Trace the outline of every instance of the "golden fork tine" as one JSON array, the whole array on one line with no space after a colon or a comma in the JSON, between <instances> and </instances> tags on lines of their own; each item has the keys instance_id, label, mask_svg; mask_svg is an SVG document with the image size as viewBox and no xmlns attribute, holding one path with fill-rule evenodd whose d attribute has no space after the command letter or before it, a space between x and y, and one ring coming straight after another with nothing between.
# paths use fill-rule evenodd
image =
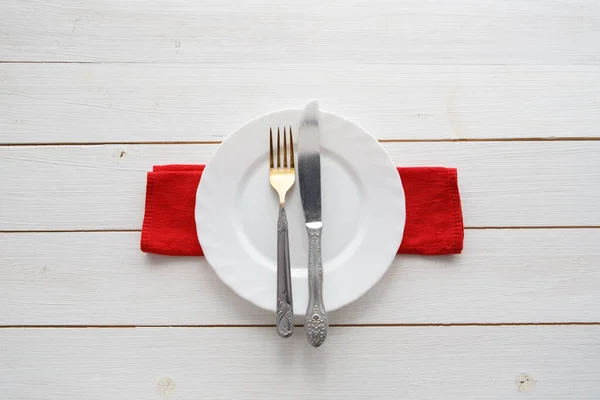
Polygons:
<instances>
[{"instance_id":1,"label":"golden fork tine","mask_svg":"<svg viewBox=\"0 0 600 400\"><path fill-rule=\"evenodd\" d=\"M280 163L280 132L278 127L277 138L277 168L280 168L281 164Z\"/></svg>"},{"instance_id":2,"label":"golden fork tine","mask_svg":"<svg viewBox=\"0 0 600 400\"><path fill-rule=\"evenodd\" d=\"M287 160L287 141L286 139L287 135L286 131L286 127L284 127L283 138L283 168L287 168L288 163Z\"/></svg>"},{"instance_id":3,"label":"golden fork tine","mask_svg":"<svg viewBox=\"0 0 600 400\"><path fill-rule=\"evenodd\" d=\"M272 130L270 127L270 167L271 169L274 168L273 148L273 137Z\"/></svg>"},{"instance_id":4,"label":"golden fork tine","mask_svg":"<svg viewBox=\"0 0 600 400\"><path fill-rule=\"evenodd\" d=\"M292 128L290 125L290 167L292 168L296 167L294 165L294 158L293 139L292 132Z\"/></svg>"}]
</instances>

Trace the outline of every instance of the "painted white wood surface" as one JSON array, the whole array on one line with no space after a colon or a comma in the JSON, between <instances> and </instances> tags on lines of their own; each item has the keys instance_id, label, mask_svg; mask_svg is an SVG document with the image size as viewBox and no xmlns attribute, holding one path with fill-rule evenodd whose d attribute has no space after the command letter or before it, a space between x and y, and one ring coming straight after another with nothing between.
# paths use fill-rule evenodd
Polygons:
<instances>
[{"instance_id":1,"label":"painted white wood surface","mask_svg":"<svg viewBox=\"0 0 600 400\"><path fill-rule=\"evenodd\" d=\"M187 1L183 0L75 1L8 0L0 2L0 399L107 399L289 398L468 399L597 399L600 392L599 290L600 196L600 102L600 3L593 0L439 0L309 1L285 4L274 0ZM396 163L404 165L442 165L458 167L466 226L493 229L467 229L464 254L452 257L399 257L381 282L360 300L332 315L336 324L323 348L311 349L301 330L289 341L278 340L271 328L246 325L272 325L272 316L247 304L219 282L203 259L150 256L139 252L139 232L85 232L80 230L139 230L142 221L146 172L156 163L207 163L217 144L141 144L149 142L219 142L239 125L267 111L299 106L312 97L321 100L324 108L354 120L380 139L418 143L383 143ZM422 141L456 139L487 142L427 143ZM549 227L542 229L499 229L510 227ZM133 325L150 325L154 328L126 328ZM56 330L31 326L62 326ZM289 381L281 376L289 368Z\"/></svg>"},{"instance_id":2,"label":"painted white wood surface","mask_svg":"<svg viewBox=\"0 0 600 400\"><path fill-rule=\"evenodd\" d=\"M0 325L239 325L274 324L274 317L240 298L219 280L203 257L170 257L144 254L139 249L140 234L136 232L70 232L66 233L40 233L0 234L3 266L0 270ZM439 257L399 256L379 283L358 301L330 315L330 324L413 324L593 322L600 321L600 308L592 306L600 296L600 245L600 229L508 229L504 230L466 230L464 254L457 256Z\"/></svg>"},{"instance_id":3,"label":"painted white wood surface","mask_svg":"<svg viewBox=\"0 0 600 400\"><path fill-rule=\"evenodd\" d=\"M298 398L325 399L482 399L594 400L598 398L598 372L600 368L600 326L550 326L470 327L376 327L331 328L327 345L316 350L307 346L304 336L296 335L284 342L269 328L198 328L176 329L161 328L113 329L0 329L0 353L4 356L0 368L0 390L4 398L25 400L78 398L95 399L264 399Z\"/></svg>"},{"instance_id":4,"label":"painted white wood surface","mask_svg":"<svg viewBox=\"0 0 600 400\"><path fill-rule=\"evenodd\" d=\"M319 99L322 108L349 118L380 139L420 140L439 139L600 137L597 118L600 88L600 66L513 66L379 65L317 66L301 63L274 68L270 65L154 64L33 64L24 69L22 64L0 64L0 143L113 142L214 141L223 139L245 122L267 112L288 108L300 108L311 98Z\"/></svg>"},{"instance_id":5,"label":"painted white wood surface","mask_svg":"<svg viewBox=\"0 0 600 400\"><path fill-rule=\"evenodd\" d=\"M548 142L527 142L383 143L393 161L399 165L440 165L458 168L465 227L526 226L600 226L600 141ZM136 145L0 147L0 184L4 189L0 194L0 230L107 229L140 229L143 217L146 174L154 165L169 163L206 163L218 145L203 145L175 144L171 145Z\"/></svg>"},{"instance_id":6,"label":"painted white wood surface","mask_svg":"<svg viewBox=\"0 0 600 400\"><path fill-rule=\"evenodd\" d=\"M113 62L191 62L244 64L261 63L294 64L299 60L313 64L338 64L342 69L346 63L391 64L598 64L600 57L597 40L600 35L600 3L594 0L549 1L517 0L432 0L415 2L411 0L326 1L312 0L283 3L277 0L233 1L212 0L197 2L182 0L146 0L128 1L106 0L52 2L5 0L0 5L3 20L0 52L6 60Z\"/></svg>"}]
</instances>

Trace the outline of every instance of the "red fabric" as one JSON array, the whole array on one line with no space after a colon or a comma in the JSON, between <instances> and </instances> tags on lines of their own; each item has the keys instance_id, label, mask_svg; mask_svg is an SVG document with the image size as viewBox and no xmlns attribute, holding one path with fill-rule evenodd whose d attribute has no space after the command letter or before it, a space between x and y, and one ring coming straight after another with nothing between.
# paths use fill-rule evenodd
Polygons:
<instances>
[{"instance_id":1,"label":"red fabric","mask_svg":"<svg viewBox=\"0 0 600 400\"><path fill-rule=\"evenodd\" d=\"M406 220L403 239L398 251L399 254L444 255L461 253L463 246L464 230L456 169L439 167L398 167L405 193L406 205ZM167 255L186 256L202 256L203 252L197 238L194 212L196 191L205 165L166 165L154 167L147 175L146 204L141 240L141 248L143 252Z\"/></svg>"},{"instance_id":2,"label":"red fabric","mask_svg":"<svg viewBox=\"0 0 600 400\"><path fill-rule=\"evenodd\" d=\"M461 205L458 186L457 170L453 168L433 167L398 167L405 193L406 207L406 217L405 228L402 242L398 252L400 254L443 255L450 254L461 254L463 247L464 231Z\"/></svg>"},{"instance_id":3,"label":"red fabric","mask_svg":"<svg viewBox=\"0 0 600 400\"><path fill-rule=\"evenodd\" d=\"M203 165L169 165L165 166L156 166L147 175L145 215L142 229L141 248L144 252L168 255L187 256L199 256L203 254L197 238L194 212L197 187L204 167Z\"/></svg>"}]
</instances>

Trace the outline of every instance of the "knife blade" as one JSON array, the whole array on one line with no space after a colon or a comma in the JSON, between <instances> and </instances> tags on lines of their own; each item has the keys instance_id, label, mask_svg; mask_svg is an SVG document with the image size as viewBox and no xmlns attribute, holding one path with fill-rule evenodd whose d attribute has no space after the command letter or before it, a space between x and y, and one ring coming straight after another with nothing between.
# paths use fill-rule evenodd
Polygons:
<instances>
[{"instance_id":1,"label":"knife blade","mask_svg":"<svg viewBox=\"0 0 600 400\"><path fill-rule=\"evenodd\" d=\"M298 170L300 193L301 200L304 212L309 243L308 270L309 299L305 317L305 329L309 343L315 347L319 347L324 341L327 335L328 321L322 294L323 270L321 255L321 236L322 230L321 207L321 173L320 150L319 106L317 101L310 101L304 110L299 129L298 150Z\"/></svg>"}]
</instances>

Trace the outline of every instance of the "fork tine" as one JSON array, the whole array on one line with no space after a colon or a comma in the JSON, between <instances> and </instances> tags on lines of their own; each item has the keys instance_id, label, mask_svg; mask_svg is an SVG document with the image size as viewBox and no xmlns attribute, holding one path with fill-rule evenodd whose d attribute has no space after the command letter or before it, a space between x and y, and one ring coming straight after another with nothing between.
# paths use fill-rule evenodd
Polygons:
<instances>
[{"instance_id":1,"label":"fork tine","mask_svg":"<svg viewBox=\"0 0 600 400\"><path fill-rule=\"evenodd\" d=\"M280 132L278 127L277 138L277 168L280 168L281 165L280 160Z\"/></svg>"},{"instance_id":2,"label":"fork tine","mask_svg":"<svg viewBox=\"0 0 600 400\"><path fill-rule=\"evenodd\" d=\"M270 167L271 169L274 168L273 148L273 137L272 130L270 127Z\"/></svg>"},{"instance_id":3,"label":"fork tine","mask_svg":"<svg viewBox=\"0 0 600 400\"><path fill-rule=\"evenodd\" d=\"M292 132L292 128L290 125L290 167L292 168L296 167L294 165L294 156L293 139Z\"/></svg>"},{"instance_id":4,"label":"fork tine","mask_svg":"<svg viewBox=\"0 0 600 400\"><path fill-rule=\"evenodd\" d=\"M284 127L283 138L283 168L287 168L288 164L287 159L287 141L286 139L287 135L286 131L286 127Z\"/></svg>"}]
</instances>

